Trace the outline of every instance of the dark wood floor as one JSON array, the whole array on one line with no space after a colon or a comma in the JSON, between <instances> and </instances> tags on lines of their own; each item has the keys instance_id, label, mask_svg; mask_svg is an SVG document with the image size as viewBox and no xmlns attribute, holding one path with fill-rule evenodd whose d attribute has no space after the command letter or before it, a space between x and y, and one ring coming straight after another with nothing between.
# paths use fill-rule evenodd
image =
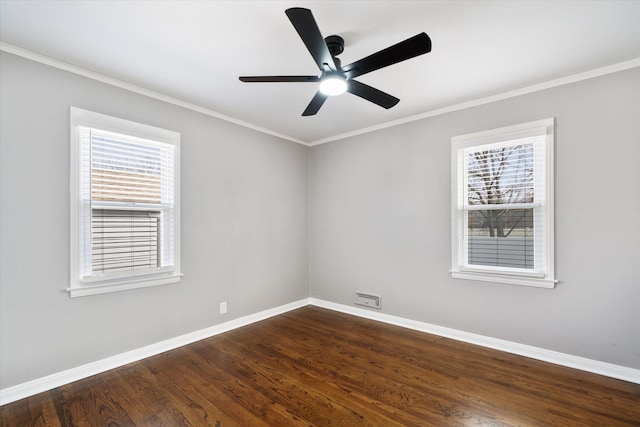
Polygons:
<instances>
[{"instance_id":1,"label":"dark wood floor","mask_svg":"<svg viewBox=\"0 0 640 427\"><path fill-rule=\"evenodd\" d=\"M1 426L244 426L523 426L640 426L640 385L600 376L314 307L306 307L3 406L0 410Z\"/></svg>"}]
</instances>

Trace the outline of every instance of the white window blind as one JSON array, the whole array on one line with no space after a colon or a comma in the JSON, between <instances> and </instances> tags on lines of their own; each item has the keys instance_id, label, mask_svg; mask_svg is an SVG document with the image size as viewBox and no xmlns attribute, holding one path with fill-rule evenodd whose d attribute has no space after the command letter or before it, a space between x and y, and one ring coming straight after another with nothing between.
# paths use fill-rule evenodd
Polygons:
<instances>
[{"instance_id":1,"label":"white window blind","mask_svg":"<svg viewBox=\"0 0 640 427\"><path fill-rule=\"evenodd\" d=\"M161 212L138 210L92 209L92 217L91 224L92 230L91 273L104 275L113 272L148 270L155 269L161 265L160 235L161 223Z\"/></svg>"},{"instance_id":2,"label":"white window blind","mask_svg":"<svg viewBox=\"0 0 640 427\"><path fill-rule=\"evenodd\" d=\"M76 254L78 258L76 285L72 282L72 289L84 286L113 285L117 288L137 287L146 280L179 275L179 200L177 193L178 146L175 142L144 138L139 135L159 136L161 140L176 133L72 108L72 124L77 146L77 162L76 183L71 185L77 188L77 217L75 223L78 229Z\"/></svg>"},{"instance_id":3,"label":"white window blind","mask_svg":"<svg viewBox=\"0 0 640 427\"><path fill-rule=\"evenodd\" d=\"M82 144L89 146L82 151L89 154L90 159L89 176L85 178L90 182L90 193L85 194L84 204L91 210L91 251L87 251L83 277L102 276L127 272L148 272L173 266L173 236L172 223L174 196L173 190L174 172L173 171L175 146L81 126Z\"/></svg>"},{"instance_id":4,"label":"white window blind","mask_svg":"<svg viewBox=\"0 0 640 427\"><path fill-rule=\"evenodd\" d=\"M466 240L461 243L467 247L463 263L471 265L518 268L540 273L540 265L544 263L544 255L540 248L545 243L536 244L536 237L542 237L544 224L540 212L544 202L544 174L536 174L535 170L544 170L544 155L535 157L534 153L542 154L544 147L544 137L533 137L508 142L467 148L463 150L462 158L463 182L464 196L463 201L465 232L461 237Z\"/></svg>"},{"instance_id":5,"label":"white window blind","mask_svg":"<svg viewBox=\"0 0 640 427\"><path fill-rule=\"evenodd\" d=\"M514 277L526 277L522 284L541 283L535 279L548 281L553 273L552 255L553 235L552 201L549 197L552 193L552 152L548 152L551 146L553 121L546 120L518 126L454 138L452 157L453 176L452 213L452 273L454 277L509 282L518 282Z\"/></svg>"}]
</instances>

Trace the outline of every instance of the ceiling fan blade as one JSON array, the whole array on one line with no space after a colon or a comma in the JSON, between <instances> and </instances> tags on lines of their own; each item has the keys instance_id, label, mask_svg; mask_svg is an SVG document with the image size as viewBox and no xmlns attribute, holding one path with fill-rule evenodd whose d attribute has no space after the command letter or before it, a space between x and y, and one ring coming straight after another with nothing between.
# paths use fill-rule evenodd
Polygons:
<instances>
[{"instance_id":1,"label":"ceiling fan blade","mask_svg":"<svg viewBox=\"0 0 640 427\"><path fill-rule=\"evenodd\" d=\"M302 114L302 116L308 116L315 115L319 110L326 100L328 96L318 91Z\"/></svg>"},{"instance_id":2,"label":"ceiling fan blade","mask_svg":"<svg viewBox=\"0 0 640 427\"><path fill-rule=\"evenodd\" d=\"M285 12L304 43L321 71L325 71L325 64L333 71L337 70L335 62L331 54L312 14L309 9L301 8L289 8Z\"/></svg>"},{"instance_id":3,"label":"ceiling fan blade","mask_svg":"<svg viewBox=\"0 0 640 427\"><path fill-rule=\"evenodd\" d=\"M316 82L320 80L320 77L316 76L250 76L246 77L242 76L238 78L244 82Z\"/></svg>"},{"instance_id":4,"label":"ceiling fan blade","mask_svg":"<svg viewBox=\"0 0 640 427\"><path fill-rule=\"evenodd\" d=\"M400 100L397 98L384 92L362 83L351 79L348 83L348 87L347 91L353 94L378 105L386 109L388 109L396 105Z\"/></svg>"},{"instance_id":5,"label":"ceiling fan blade","mask_svg":"<svg viewBox=\"0 0 640 427\"><path fill-rule=\"evenodd\" d=\"M428 35L424 32L375 53L346 66L342 67L345 76L350 79L393 64L424 54L431 51L431 41Z\"/></svg>"}]
</instances>

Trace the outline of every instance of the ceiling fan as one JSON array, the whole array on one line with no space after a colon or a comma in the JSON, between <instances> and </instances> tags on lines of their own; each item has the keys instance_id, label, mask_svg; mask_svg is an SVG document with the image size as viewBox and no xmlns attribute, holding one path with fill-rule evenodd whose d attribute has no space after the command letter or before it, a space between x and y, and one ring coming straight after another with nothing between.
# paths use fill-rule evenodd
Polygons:
<instances>
[{"instance_id":1,"label":"ceiling fan","mask_svg":"<svg viewBox=\"0 0 640 427\"><path fill-rule=\"evenodd\" d=\"M304 8L289 8L285 12L315 61L321 72L321 76L260 76L238 77L243 82L320 82L318 91L302 114L302 116L308 116L315 115L326 100L328 96L333 96L348 92L388 109L397 104L399 99L379 90L353 79L354 78L387 66L430 52L431 48L431 41L428 35L424 32L375 53L345 66L341 66L341 60L336 57L344 51L344 41L340 36L334 35L323 38L311 11Z\"/></svg>"}]
</instances>

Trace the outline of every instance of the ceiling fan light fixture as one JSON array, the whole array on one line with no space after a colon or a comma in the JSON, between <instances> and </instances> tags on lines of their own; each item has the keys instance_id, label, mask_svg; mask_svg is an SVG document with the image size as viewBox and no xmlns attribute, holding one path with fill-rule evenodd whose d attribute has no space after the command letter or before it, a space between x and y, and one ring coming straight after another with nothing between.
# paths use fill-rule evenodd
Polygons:
<instances>
[{"instance_id":1,"label":"ceiling fan light fixture","mask_svg":"<svg viewBox=\"0 0 640 427\"><path fill-rule=\"evenodd\" d=\"M319 91L324 94L328 96L335 96L343 94L347 89L347 82L345 78L339 75L333 75L322 78L319 87Z\"/></svg>"},{"instance_id":2,"label":"ceiling fan light fixture","mask_svg":"<svg viewBox=\"0 0 640 427\"><path fill-rule=\"evenodd\" d=\"M320 70L321 75L239 76L242 82L319 82L319 88L301 116L312 116L316 114L329 96L337 96L347 91L352 94L386 109L392 108L400 101L398 98L360 82L355 78L368 73L407 60L431 51L431 41L428 35L423 32L379 51L352 63L343 68L340 59L336 57L344 51L344 40L341 36L333 35L323 38L311 11L305 8L293 7L285 10L287 16Z\"/></svg>"}]
</instances>

